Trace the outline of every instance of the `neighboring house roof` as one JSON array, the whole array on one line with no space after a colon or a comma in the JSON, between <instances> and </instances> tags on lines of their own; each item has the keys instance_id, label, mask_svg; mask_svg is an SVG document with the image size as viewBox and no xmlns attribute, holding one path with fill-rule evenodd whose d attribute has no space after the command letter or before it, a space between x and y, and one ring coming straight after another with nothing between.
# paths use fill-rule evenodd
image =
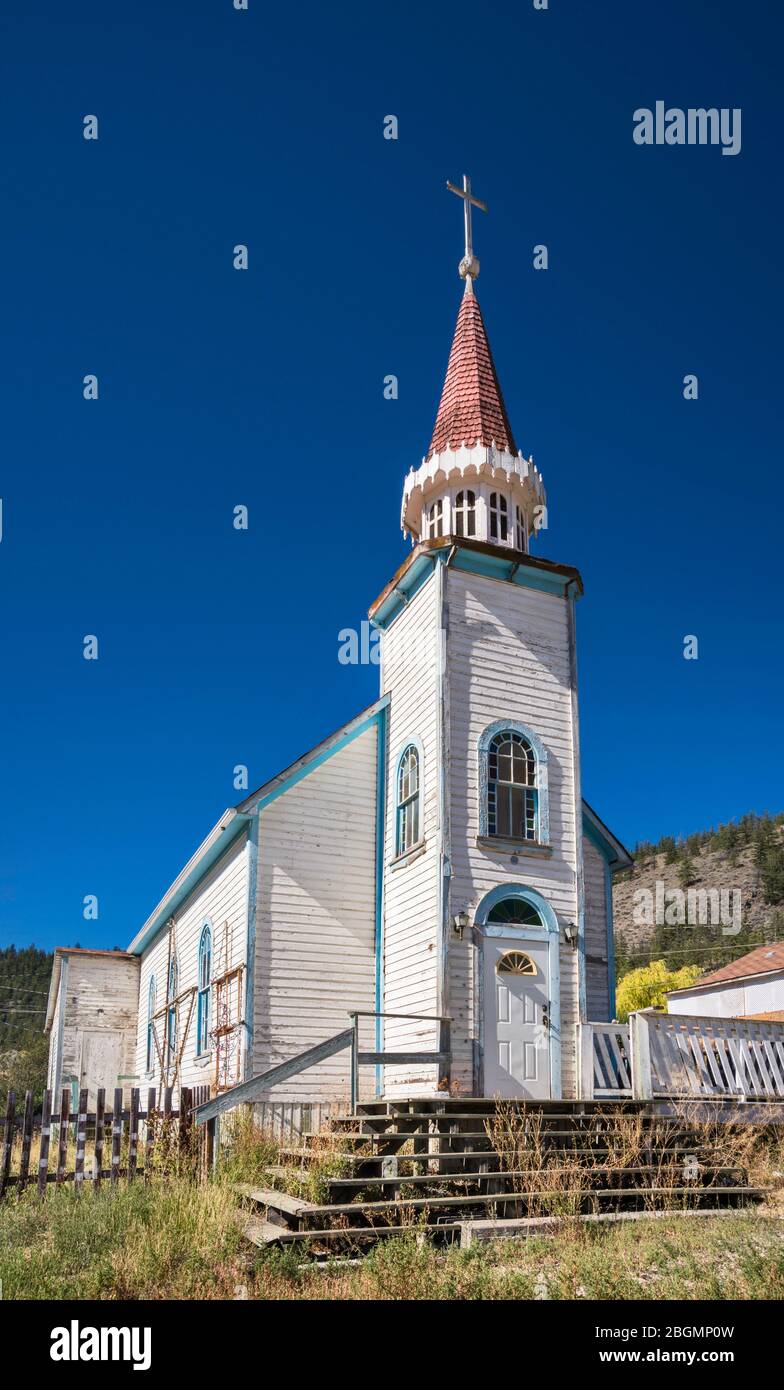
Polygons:
<instances>
[{"instance_id":1,"label":"neighboring house roof","mask_svg":"<svg viewBox=\"0 0 784 1390\"><path fill-rule=\"evenodd\" d=\"M461 301L444 384L428 456L465 445L492 445L511 454L517 452L476 293L465 293Z\"/></svg>"},{"instance_id":2,"label":"neighboring house roof","mask_svg":"<svg viewBox=\"0 0 784 1390\"><path fill-rule=\"evenodd\" d=\"M137 955L146 949L176 910L180 907L206 873L217 863L251 819L253 814L269 801L312 771L347 742L360 734L388 703L388 697L382 697L260 787L236 806L227 809L177 877L128 947L128 952Z\"/></svg>"},{"instance_id":3,"label":"neighboring house roof","mask_svg":"<svg viewBox=\"0 0 784 1390\"><path fill-rule=\"evenodd\" d=\"M99 957L132 958L128 952L120 950L99 949L75 947L56 947L54 954L53 965L48 997L44 1032L50 1032L61 978L63 958L71 956L86 956Z\"/></svg>"},{"instance_id":4,"label":"neighboring house roof","mask_svg":"<svg viewBox=\"0 0 784 1390\"><path fill-rule=\"evenodd\" d=\"M734 961L700 978L691 987L668 992L672 994L681 994L719 984L730 983L784 970L784 942L758 947Z\"/></svg>"}]
</instances>

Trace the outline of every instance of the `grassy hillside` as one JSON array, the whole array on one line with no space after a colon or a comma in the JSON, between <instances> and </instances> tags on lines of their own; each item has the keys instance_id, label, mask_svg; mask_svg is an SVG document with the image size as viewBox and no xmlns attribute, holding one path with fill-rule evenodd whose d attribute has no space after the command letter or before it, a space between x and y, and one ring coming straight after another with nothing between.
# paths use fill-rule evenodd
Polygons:
<instances>
[{"instance_id":1,"label":"grassy hillside","mask_svg":"<svg viewBox=\"0 0 784 1390\"><path fill-rule=\"evenodd\" d=\"M755 945L784 939L784 812L774 816L750 814L713 830L701 831L680 840L665 836L657 844L641 843L635 849L635 866L616 880L613 893L618 977L653 960L664 959L673 970L688 964L699 965L704 972L742 956ZM658 923L653 925L634 921L641 888L655 894L657 881L666 889L739 890L741 909L741 929L736 935L725 934L719 926Z\"/></svg>"}]
</instances>

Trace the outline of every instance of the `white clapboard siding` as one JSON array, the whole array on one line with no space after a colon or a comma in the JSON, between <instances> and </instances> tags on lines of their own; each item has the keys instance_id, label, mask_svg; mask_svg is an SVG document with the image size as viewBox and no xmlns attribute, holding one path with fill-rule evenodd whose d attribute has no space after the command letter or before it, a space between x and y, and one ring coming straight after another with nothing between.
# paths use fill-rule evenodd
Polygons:
<instances>
[{"instance_id":1,"label":"white clapboard siding","mask_svg":"<svg viewBox=\"0 0 784 1390\"><path fill-rule=\"evenodd\" d=\"M375 725L341 748L260 812L256 921L253 1071L255 1076L349 1027L348 1011L375 1009L375 969L377 734ZM309 1103L346 1099L349 1091L349 1054L346 1050L296 1076L259 1099L264 1101ZM374 1095L375 1076L373 1067L361 1068L361 1094ZM363 1046L371 1047L375 1025L366 1020L362 1033Z\"/></svg>"},{"instance_id":2,"label":"white clapboard siding","mask_svg":"<svg viewBox=\"0 0 784 1390\"><path fill-rule=\"evenodd\" d=\"M585 838L583 846L585 885L585 943L586 965L586 1011L588 1021L604 1021L609 1019L608 938L606 881L605 861L593 843Z\"/></svg>"},{"instance_id":3,"label":"white clapboard siding","mask_svg":"<svg viewBox=\"0 0 784 1390\"><path fill-rule=\"evenodd\" d=\"M174 915L178 967L178 993L198 984L198 953L203 926L209 921L212 931L212 978L247 961L248 853L247 835L241 833ZM143 954L140 974L136 1069L142 1085L159 1085L160 1065L155 1057L152 1071L146 1071L148 996L151 975L155 976L157 1009L166 1002L167 964L169 953L169 934L165 927ZM197 1058L197 1011L195 995L188 1023L189 1001L185 999L179 1006L180 1042L187 1026L182 1055L179 1084L189 1086L213 1084L215 1079L215 1052L213 1043L207 1055ZM164 1039L164 1020L159 1018L157 1025L159 1041ZM241 1043L243 1058L245 1051L244 1036Z\"/></svg>"},{"instance_id":4,"label":"white clapboard siding","mask_svg":"<svg viewBox=\"0 0 784 1390\"><path fill-rule=\"evenodd\" d=\"M387 802L385 822L384 947L384 1010L393 1013L436 1015L438 1002L438 876L439 872L438 659L437 582L432 575L385 633L382 646L382 692L389 694L387 757ZM414 739L421 745L422 822L423 852L407 862L396 863L396 772L399 755L408 742ZM385 1050L433 1051L437 1040L434 1024L388 1019L384 1027ZM432 1091L438 1082L435 1066L397 1065L384 1068L384 1094L392 1097Z\"/></svg>"},{"instance_id":5,"label":"white clapboard siding","mask_svg":"<svg viewBox=\"0 0 784 1390\"><path fill-rule=\"evenodd\" d=\"M561 921L577 921L577 858L579 850L575 835L574 734L572 722L567 604L562 598L450 568L447 587L450 732L451 889L450 914L474 910L486 893L504 882L524 883L545 896ZM520 855L516 864L508 854L475 844L479 830L478 740L486 727L497 719L507 718L525 723L541 738L549 754L550 836L554 851L549 858ZM473 1041L478 1035L475 998L476 951L467 932L462 942L453 938L449 947L450 975L449 1009L453 1017L453 1077L464 1090L471 1090ZM576 1027L579 1013L577 955L569 945L560 945L561 990L562 1084L565 1096L576 1094Z\"/></svg>"}]
</instances>

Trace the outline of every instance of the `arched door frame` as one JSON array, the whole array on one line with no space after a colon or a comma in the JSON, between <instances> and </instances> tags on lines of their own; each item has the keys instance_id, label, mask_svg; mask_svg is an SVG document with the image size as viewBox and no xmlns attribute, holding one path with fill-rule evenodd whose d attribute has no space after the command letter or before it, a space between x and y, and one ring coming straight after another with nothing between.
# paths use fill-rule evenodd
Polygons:
<instances>
[{"instance_id":1,"label":"arched door frame","mask_svg":"<svg viewBox=\"0 0 784 1390\"><path fill-rule=\"evenodd\" d=\"M479 1042L475 1070L475 1085L478 1096L484 1094L485 1020L484 979L484 939L500 937L519 943L524 950L524 941L546 941L548 945L548 960L550 1003L550 1073L551 1097L558 1100L561 1096L561 1002L560 979L560 931L557 917L550 903L537 891L525 885L512 883L498 886L486 894L481 900L474 913L473 940L477 950L476 974L477 986L478 1038ZM493 907L507 898L522 899L536 909L544 925L540 927L522 925L488 923L487 919Z\"/></svg>"}]
</instances>

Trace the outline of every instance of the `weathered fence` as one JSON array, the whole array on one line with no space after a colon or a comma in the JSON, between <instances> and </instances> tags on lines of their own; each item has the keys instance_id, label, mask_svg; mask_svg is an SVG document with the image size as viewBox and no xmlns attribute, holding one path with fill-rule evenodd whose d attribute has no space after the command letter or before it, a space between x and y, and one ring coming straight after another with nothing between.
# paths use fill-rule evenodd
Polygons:
<instances>
[{"instance_id":1,"label":"weathered fence","mask_svg":"<svg viewBox=\"0 0 784 1390\"><path fill-rule=\"evenodd\" d=\"M253 1106L255 1121L266 1133L283 1142L298 1142L304 1135L317 1133L332 1120L348 1113L350 1107L347 1101L301 1103L293 1102L256 1102Z\"/></svg>"},{"instance_id":2,"label":"weathered fence","mask_svg":"<svg viewBox=\"0 0 784 1390\"><path fill-rule=\"evenodd\" d=\"M630 1015L633 1094L639 1099L713 1097L765 1101L784 1101L784 1024L746 1019L713 1018L661 1013L645 1010Z\"/></svg>"},{"instance_id":3,"label":"weathered fence","mask_svg":"<svg viewBox=\"0 0 784 1390\"><path fill-rule=\"evenodd\" d=\"M78 1193L88 1181L96 1191L104 1178L116 1185L123 1178L129 1183L140 1176L149 1181L164 1147L169 1158L173 1150L190 1154L196 1165L207 1166L211 1157L201 1132L193 1133L192 1111L209 1098L209 1087L180 1088L178 1108L174 1108L172 1088L148 1089L146 1109L141 1107L139 1087L131 1089L129 1108L123 1109L123 1089L114 1089L112 1106L107 1109L105 1090L97 1090L95 1112L87 1111L88 1090L81 1090L76 1111L71 1110L71 1089L63 1089L59 1106L54 1105L51 1090L44 1091L41 1114L34 1114L33 1095L28 1091L19 1110L13 1090L8 1093L4 1118L0 1119L0 1199L11 1190L20 1191L35 1184L42 1197L50 1184L72 1183ZM37 1138L37 1163L33 1154Z\"/></svg>"},{"instance_id":4,"label":"weathered fence","mask_svg":"<svg viewBox=\"0 0 784 1390\"><path fill-rule=\"evenodd\" d=\"M617 1023L580 1023L579 1028L579 1056L580 1098L585 1100L632 1097L632 1073L628 1025Z\"/></svg>"}]
</instances>

